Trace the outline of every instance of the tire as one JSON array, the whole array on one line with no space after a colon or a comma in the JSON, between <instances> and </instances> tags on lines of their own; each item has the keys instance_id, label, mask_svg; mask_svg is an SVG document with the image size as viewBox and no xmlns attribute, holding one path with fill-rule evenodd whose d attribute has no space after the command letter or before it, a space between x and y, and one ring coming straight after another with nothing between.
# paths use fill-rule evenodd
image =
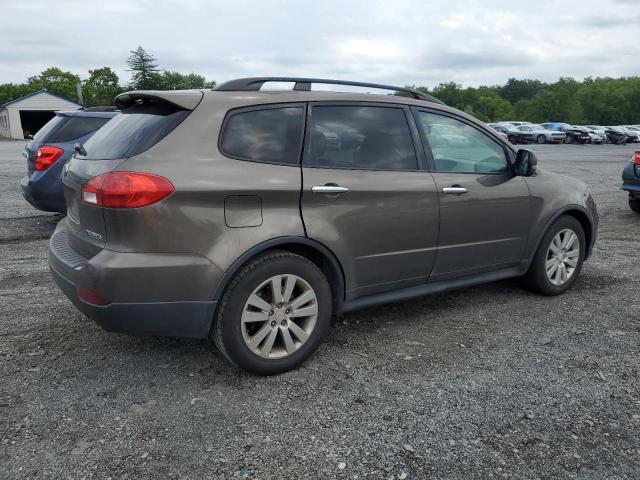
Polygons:
<instances>
[{"instance_id":1,"label":"tire","mask_svg":"<svg viewBox=\"0 0 640 480\"><path fill-rule=\"evenodd\" d=\"M252 260L234 278L222 297L210 334L213 341L222 354L237 367L258 375L271 375L281 373L297 367L317 349L329 330L332 312L332 296L328 282L324 274L314 263L299 255L283 251L274 251ZM286 297L290 279L294 285L288 295L292 305L301 297L303 301L290 310L287 302L278 303L271 281L274 277L279 278L282 296ZM299 312L310 313L293 318L297 308ZM253 297L253 304L248 301ZM255 302L261 307L254 307ZM243 321L243 316L249 321Z\"/></svg>"},{"instance_id":2,"label":"tire","mask_svg":"<svg viewBox=\"0 0 640 480\"><path fill-rule=\"evenodd\" d=\"M566 135L564 142L566 144L570 144L574 143L575 140L573 136L571 135Z\"/></svg>"},{"instance_id":3,"label":"tire","mask_svg":"<svg viewBox=\"0 0 640 480\"><path fill-rule=\"evenodd\" d=\"M563 215L551 225L543 237L529 270L523 279L529 288L544 295L553 296L562 294L572 287L581 271L586 250L586 242L583 228L579 221L573 217L567 215ZM556 260L550 245L559 234L561 239L567 238L571 241L571 237L563 237L563 231L565 236L571 231L577 238L571 243L571 248L567 248L567 255L562 254L563 261L561 261L562 267L558 267L550 276L547 272L547 263ZM568 272L572 268L566 279L561 278L561 268ZM568 262L575 258L575 266L569 266ZM577 254L572 253L577 243ZM553 270L553 263L550 268Z\"/></svg>"},{"instance_id":4,"label":"tire","mask_svg":"<svg viewBox=\"0 0 640 480\"><path fill-rule=\"evenodd\" d=\"M640 199L638 198L634 198L630 197L629 199L629 203L630 209L634 211L635 212L640 213Z\"/></svg>"},{"instance_id":5,"label":"tire","mask_svg":"<svg viewBox=\"0 0 640 480\"><path fill-rule=\"evenodd\" d=\"M510 143L514 145L518 143L517 140L518 139L514 136L508 136L508 140Z\"/></svg>"},{"instance_id":6,"label":"tire","mask_svg":"<svg viewBox=\"0 0 640 480\"><path fill-rule=\"evenodd\" d=\"M536 140L537 143L540 144L544 144L548 141L547 140L545 136L546 135L539 135Z\"/></svg>"}]
</instances>

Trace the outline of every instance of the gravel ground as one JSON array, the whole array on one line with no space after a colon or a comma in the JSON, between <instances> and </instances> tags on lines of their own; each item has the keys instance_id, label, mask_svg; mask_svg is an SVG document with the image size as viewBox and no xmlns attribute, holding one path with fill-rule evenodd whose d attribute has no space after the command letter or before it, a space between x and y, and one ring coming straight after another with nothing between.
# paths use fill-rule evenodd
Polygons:
<instances>
[{"instance_id":1,"label":"gravel ground","mask_svg":"<svg viewBox=\"0 0 640 480\"><path fill-rule=\"evenodd\" d=\"M620 173L634 146L536 146L542 167L577 177L590 183L602 217L596 250L572 291L558 298L545 298L525 291L511 280L356 312L334 325L324 346L299 370L269 378L253 377L231 368L208 342L166 338L136 338L107 333L78 314L50 279L46 262L46 241L60 217L36 211L20 198L18 181L23 174L22 142L0 141L0 478L198 479L213 478L476 479L640 478L640 401L639 380L640 296L640 216L630 211L620 187Z\"/></svg>"}]
</instances>

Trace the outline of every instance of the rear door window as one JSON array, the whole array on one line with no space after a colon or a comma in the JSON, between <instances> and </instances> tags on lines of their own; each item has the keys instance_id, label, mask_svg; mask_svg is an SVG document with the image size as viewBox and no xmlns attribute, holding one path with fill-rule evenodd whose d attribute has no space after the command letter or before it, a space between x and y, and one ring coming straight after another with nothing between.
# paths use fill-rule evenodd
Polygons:
<instances>
[{"instance_id":1,"label":"rear door window","mask_svg":"<svg viewBox=\"0 0 640 480\"><path fill-rule=\"evenodd\" d=\"M224 123L220 143L220 150L226 156L242 160L290 165L298 165L301 151L304 116L304 108L300 106L252 108L233 111Z\"/></svg>"},{"instance_id":2,"label":"rear door window","mask_svg":"<svg viewBox=\"0 0 640 480\"><path fill-rule=\"evenodd\" d=\"M127 158L139 154L147 150L164 138L188 116L191 112L168 103L152 100L133 104L108 122L90 138L84 146L88 155L78 158L92 160L102 160Z\"/></svg>"},{"instance_id":3,"label":"rear door window","mask_svg":"<svg viewBox=\"0 0 640 480\"><path fill-rule=\"evenodd\" d=\"M367 170L417 170L418 164L412 137L405 112L402 108L356 105L343 106L333 105L320 105L312 107L308 155L305 158L305 166Z\"/></svg>"}]
</instances>

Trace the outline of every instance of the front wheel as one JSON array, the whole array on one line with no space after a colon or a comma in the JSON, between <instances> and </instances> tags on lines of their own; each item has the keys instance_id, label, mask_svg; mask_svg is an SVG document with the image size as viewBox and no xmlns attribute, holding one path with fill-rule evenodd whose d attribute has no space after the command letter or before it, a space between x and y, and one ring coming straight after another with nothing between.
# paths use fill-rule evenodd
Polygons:
<instances>
[{"instance_id":1,"label":"front wheel","mask_svg":"<svg viewBox=\"0 0 640 480\"><path fill-rule=\"evenodd\" d=\"M542 134L537 137L537 143L540 144L545 144L547 140L546 139L545 135L542 135Z\"/></svg>"},{"instance_id":2,"label":"front wheel","mask_svg":"<svg viewBox=\"0 0 640 480\"><path fill-rule=\"evenodd\" d=\"M252 373L263 375L277 374L297 367L317 349L329 329L332 311L332 298L329 285L324 274L315 264L303 257L289 252L276 251L257 258L245 266L236 276L221 299L218 311L212 327L211 336L218 349L235 365Z\"/></svg>"},{"instance_id":3,"label":"front wheel","mask_svg":"<svg viewBox=\"0 0 640 480\"><path fill-rule=\"evenodd\" d=\"M573 217L564 215L554 222L543 237L529 270L525 277L525 281L530 288L542 294L552 296L561 294L568 290L575 282L581 270L586 251L586 242L583 228L579 221Z\"/></svg>"},{"instance_id":4,"label":"front wheel","mask_svg":"<svg viewBox=\"0 0 640 480\"><path fill-rule=\"evenodd\" d=\"M566 144L570 144L574 143L574 137L570 135L566 135L565 140L564 138L564 143Z\"/></svg>"},{"instance_id":5,"label":"front wheel","mask_svg":"<svg viewBox=\"0 0 640 480\"><path fill-rule=\"evenodd\" d=\"M640 213L640 199L638 198L629 197L629 205L631 209L635 212Z\"/></svg>"}]
</instances>

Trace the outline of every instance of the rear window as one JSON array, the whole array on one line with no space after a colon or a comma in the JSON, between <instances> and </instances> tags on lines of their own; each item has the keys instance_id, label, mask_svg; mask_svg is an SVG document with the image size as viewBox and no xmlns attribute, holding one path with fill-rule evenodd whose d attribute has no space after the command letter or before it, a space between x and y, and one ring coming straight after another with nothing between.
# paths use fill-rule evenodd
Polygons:
<instances>
[{"instance_id":1,"label":"rear window","mask_svg":"<svg viewBox=\"0 0 640 480\"><path fill-rule=\"evenodd\" d=\"M63 143L75 141L97 130L110 120L110 118L100 118L73 116L70 117L57 115L44 126L34 137L34 141L40 143Z\"/></svg>"},{"instance_id":2,"label":"rear window","mask_svg":"<svg viewBox=\"0 0 640 480\"><path fill-rule=\"evenodd\" d=\"M61 117L63 116L56 115L48 122L35 134L33 138L33 142L40 143L44 142L47 136L59 126L63 122L66 117Z\"/></svg>"},{"instance_id":3,"label":"rear window","mask_svg":"<svg viewBox=\"0 0 640 480\"><path fill-rule=\"evenodd\" d=\"M126 158L137 155L147 150L157 143L167 135L187 117L190 112L165 102L151 101L145 101L128 107L110 121L84 144L87 155L79 158L93 160L103 160Z\"/></svg>"},{"instance_id":4,"label":"rear window","mask_svg":"<svg viewBox=\"0 0 640 480\"><path fill-rule=\"evenodd\" d=\"M261 162L291 165L298 165L302 141L303 119L304 111L302 106L293 106L240 111L231 114L224 125L220 145L220 149L224 155L237 159Z\"/></svg>"}]
</instances>

